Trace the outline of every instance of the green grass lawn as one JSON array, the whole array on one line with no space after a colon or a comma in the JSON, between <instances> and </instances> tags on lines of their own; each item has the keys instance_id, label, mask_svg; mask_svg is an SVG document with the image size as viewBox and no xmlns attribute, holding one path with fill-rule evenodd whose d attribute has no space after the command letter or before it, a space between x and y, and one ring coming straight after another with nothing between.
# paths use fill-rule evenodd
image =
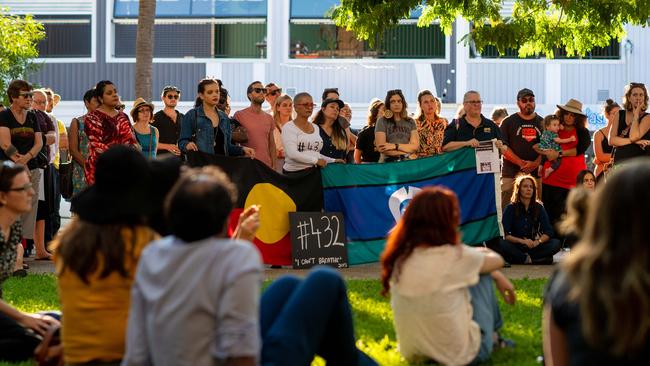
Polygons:
<instances>
[{"instance_id":1,"label":"green grass lawn","mask_svg":"<svg viewBox=\"0 0 650 366\"><path fill-rule=\"evenodd\" d=\"M495 352L488 364L497 365L538 365L536 358L542 353L541 338L541 318L542 292L546 279L532 280L524 279L513 281L517 291L517 304L513 307L506 305L500 300L500 306L505 324L501 334L505 337L515 340L517 344L516 349L506 349ZM401 357L397 350L395 334L392 324L392 313L388 300L380 296L380 284L378 280L348 280L349 294L355 319L355 328L358 339L358 347L369 354L382 365L409 365ZM54 277L50 275L30 275L22 279L8 279L4 285L4 300L24 311L35 311L47 309L59 309ZM0 363L0 366L17 364ZM32 365L30 362L19 365Z\"/></svg>"}]
</instances>

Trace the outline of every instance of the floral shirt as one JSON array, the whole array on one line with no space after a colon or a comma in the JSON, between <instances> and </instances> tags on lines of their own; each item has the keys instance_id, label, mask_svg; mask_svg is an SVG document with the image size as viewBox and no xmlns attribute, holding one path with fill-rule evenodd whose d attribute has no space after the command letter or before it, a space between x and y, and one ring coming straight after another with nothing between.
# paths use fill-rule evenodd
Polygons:
<instances>
[{"instance_id":1,"label":"floral shirt","mask_svg":"<svg viewBox=\"0 0 650 366\"><path fill-rule=\"evenodd\" d=\"M88 138L88 154L86 158L85 171L86 181L88 185L94 184L95 167L98 156L112 146L117 144L136 145L137 142L133 134L129 119L125 113L120 112L114 118L98 110L95 111L87 114L84 120L85 124L85 132Z\"/></svg>"},{"instance_id":2,"label":"floral shirt","mask_svg":"<svg viewBox=\"0 0 650 366\"><path fill-rule=\"evenodd\" d=\"M5 240L3 235L0 231L0 298L2 298L2 284L6 279L12 275L15 266L16 256L16 246L21 242L22 236L22 224L18 219L10 228L9 240Z\"/></svg>"},{"instance_id":3,"label":"floral shirt","mask_svg":"<svg viewBox=\"0 0 650 366\"><path fill-rule=\"evenodd\" d=\"M417 121L417 129L420 143L420 147L417 152L418 157L425 157L442 153L442 148L445 130L448 124L447 119L440 117L436 117L433 121L425 119L424 121Z\"/></svg>"}]
</instances>

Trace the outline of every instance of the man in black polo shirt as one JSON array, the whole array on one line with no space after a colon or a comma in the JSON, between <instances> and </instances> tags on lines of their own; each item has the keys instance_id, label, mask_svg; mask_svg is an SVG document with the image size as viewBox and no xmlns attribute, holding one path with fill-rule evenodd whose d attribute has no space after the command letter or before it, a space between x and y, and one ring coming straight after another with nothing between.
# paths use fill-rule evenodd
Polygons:
<instances>
[{"instance_id":1,"label":"man in black polo shirt","mask_svg":"<svg viewBox=\"0 0 650 366\"><path fill-rule=\"evenodd\" d=\"M180 134L181 122L184 115L175 109L180 98L181 92L176 86L167 86L163 89L161 97L164 104L164 109L154 114L152 125L158 129L159 133L159 140L157 150L157 154L172 154L178 156L180 155L180 150L177 145Z\"/></svg>"},{"instance_id":2,"label":"man in black polo shirt","mask_svg":"<svg viewBox=\"0 0 650 366\"><path fill-rule=\"evenodd\" d=\"M453 151L465 147L478 147L480 141L488 141L493 139L497 139L496 145L501 151L503 148L501 141L501 132L495 123L481 114L482 106L480 95L477 91L469 91L464 94L463 103L464 109L466 113L463 117L454 121L447 126L444 136L442 149L446 152Z\"/></svg>"}]
</instances>

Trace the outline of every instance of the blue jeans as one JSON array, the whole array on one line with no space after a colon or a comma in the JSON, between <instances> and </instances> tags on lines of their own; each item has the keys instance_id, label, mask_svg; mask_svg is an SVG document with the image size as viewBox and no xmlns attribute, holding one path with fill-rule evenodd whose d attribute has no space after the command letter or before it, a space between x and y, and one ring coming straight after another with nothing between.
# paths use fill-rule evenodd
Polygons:
<instances>
[{"instance_id":1,"label":"blue jeans","mask_svg":"<svg viewBox=\"0 0 650 366\"><path fill-rule=\"evenodd\" d=\"M260 319L262 338L262 365L282 365L309 366L316 354L332 365L378 365L372 359L356 348L351 311L344 282L335 270L325 267L317 267L304 280L291 276L284 276L270 285L262 295L260 307Z\"/></svg>"},{"instance_id":2,"label":"blue jeans","mask_svg":"<svg viewBox=\"0 0 650 366\"><path fill-rule=\"evenodd\" d=\"M475 285L469 288L473 310L473 319L479 326L481 330L481 343L479 351L473 363L484 362L488 360L493 350L493 333L502 327L503 323L499 309L492 278L488 273L480 276L479 282Z\"/></svg>"},{"instance_id":3,"label":"blue jeans","mask_svg":"<svg viewBox=\"0 0 650 366\"><path fill-rule=\"evenodd\" d=\"M502 255L507 262L514 264L524 264L528 253L532 261L532 265L538 261L548 257L551 257L559 251L561 247L561 242L557 239L551 239L533 248L529 248L522 244L513 243L504 239L501 239L498 252Z\"/></svg>"}]
</instances>

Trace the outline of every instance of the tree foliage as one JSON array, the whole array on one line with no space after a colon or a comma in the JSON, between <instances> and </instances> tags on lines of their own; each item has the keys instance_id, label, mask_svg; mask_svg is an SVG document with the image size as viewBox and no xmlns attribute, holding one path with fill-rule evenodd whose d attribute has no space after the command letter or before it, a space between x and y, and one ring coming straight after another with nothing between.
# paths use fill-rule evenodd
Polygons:
<instances>
[{"instance_id":1,"label":"tree foliage","mask_svg":"<svg viewBox=\"0 0 650 366\"><path fill-rule=\"evenodd\" d=\"M517 49L520 57L524 57L543 54L552 59L554 49L561 47L565 48L568 56L583 56L594 48L607 46L613 38L620 41L625 34L624 25L628 24L646 26L650 15L650 0L525 0L507 1L507 3L514 3L511 15L504 17L500 13L506 1L498 0L341 0L341 4L334 9L332 16L336 24L355 32L360 39L374 39L370 35L381 34L386 27L394 26L402 19L409 17L411 9L421 8L422 12L418 22L418 26L427 26L437 21L445 33L450 36L456 17L462 17L472 24L468 35L459 35L466 44L473 42L480 53L488 45L495 46L502 55L508 48Z\"/></svg>"},{"instance_id":2,"label":"tree foliage","mask_svg":"<svg viewBox=\"0 0 650 366\"><path fill-rule=\"evenodd\" d=\"M26 16L10 15L7 9L0 9L0 94L4 94L10 80L23 77L29 72L35 70L37 66L33 63L33 59L38 57L37 43L45 37L43 25L28 15Z\"/></svg>"}]
</instances>

